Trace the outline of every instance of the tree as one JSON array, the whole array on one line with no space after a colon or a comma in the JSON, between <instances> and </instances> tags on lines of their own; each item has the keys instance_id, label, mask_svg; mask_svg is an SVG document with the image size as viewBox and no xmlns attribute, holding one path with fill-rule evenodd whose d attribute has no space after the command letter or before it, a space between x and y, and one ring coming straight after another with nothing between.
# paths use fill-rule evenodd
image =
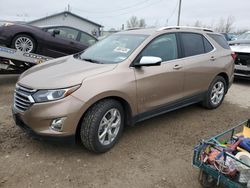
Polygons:
<instances>
[{"instance_id":1,"label":"tree","mask_svg":"<svg viewBox=\"0 0 250 188\"><path fill-rule=\"evenodd\" d=\"M202 25L201 21L197 20L194 25L194 27L202 27Z\"/></svg>"},{"instance_id":2,"label":"tree","mask_svg":"<svg viewBox=\"0 0 250 188\"><path fill-rule=\"evenodd\" d=\"M223 33L221 32L227 33L231 32L233 28L234 21L234 17L230 16L226 19L222 18L221 18L218 23L216 27L215 26L215 30L218 32L220 32Z\"/></svg>"},{"instance_id":3,"label":"tree","mask_svg":"<svg viewBox=\"0 0 250 188\"><path fill-rule=\"evenodd\" d=\"M233 28L234 20L235 20L233 16L229 16L226 21L225 28L225 32L227 33L231 32Z\"/></svg>"},{"instance_id":4,"label":"tree","mask_svg":"<svg viewBox=\"0 0 250 188\"><path fill-rule=\"evenodd\" d=\"M145 19L141 18L142 19L138 19L136 16L132 16L127 22L127 28L137 28L135 27L145 28L146 26L146 24Z\"/></svg>"},{"instance_id":5,"label":"tree","mask_svg":"<svg viewBox=\"0 0 250 188\"><path fill-rule=\"evenodd\" d=\"M139 21L139 27L141 28L145 28L146 27L146 23L144 18L141 18Z\"/></svg>"}]
</instances>

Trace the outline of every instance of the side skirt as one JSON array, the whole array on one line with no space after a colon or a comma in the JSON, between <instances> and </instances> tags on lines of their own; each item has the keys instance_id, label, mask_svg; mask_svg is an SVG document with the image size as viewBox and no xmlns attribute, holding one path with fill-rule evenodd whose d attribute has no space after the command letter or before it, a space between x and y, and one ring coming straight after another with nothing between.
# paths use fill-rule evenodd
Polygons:
<instances>
[{"instance_id":1,"label":"side skirt","mask_svg":"<svg viewBox=\"0 0 250 188\"><path fill-rule=\"evenodd\" d=\"M168 103L167 105L161 106L158 108L145 112L139 114L133 117L132 121L133 123L131 124L139 123L137 122L143 121L147 119L149 119L156 116L161 115L165 113L173 111L187 106L200 102L203 100L206 94L206 92L205 92L198 94L191 97L184 98L176 101L174 102Z\"/></svg>"}]
</instances>

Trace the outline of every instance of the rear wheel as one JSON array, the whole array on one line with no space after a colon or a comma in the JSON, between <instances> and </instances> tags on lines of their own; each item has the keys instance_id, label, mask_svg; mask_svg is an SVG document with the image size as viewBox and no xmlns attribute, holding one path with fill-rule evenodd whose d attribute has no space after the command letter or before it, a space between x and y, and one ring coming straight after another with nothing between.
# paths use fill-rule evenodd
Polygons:
<instances>
[{"instance_id":1,"label":"rear wheel","mask_svg":"<svg viewBox=\"0 0 250 188\"><path fill-rule=\"evenodd\" d=\"M203 106L209 109L214 109L220 106L223 101L224 98L227 90L227 87L226 82L224 78L220 76L217 76L213 81L210 86L207 92L204 100L202 104L203 104Z\"/></svg>"},{"instance_id":2,"label":"rear wheel","mask_svg":"<svg viewBox=\"0 0 250 188\"><path fill-rule=\"evenodd\" d=\"M93 151L99 153L105 152L112 148L118 140L123 130L124 124L124 111L122 105L118 101L111 99L105 99L93 105L86 113L82 121L81 125L80 134L81 140L83 144L88 150Z\"/></svg>"},{"instance_id":3,"label":"rear wheel","mask_svg":"<svg viewBox=\"0 0 250 188\"><path fill-rule=\"evenodd\" d=\"M31 36L23 34L19 34L21 35L18 35L13 39L11 47L13 48L21 51L30 53L35 52L36 46L35 41Z\"/></svg>"}]
</instances>

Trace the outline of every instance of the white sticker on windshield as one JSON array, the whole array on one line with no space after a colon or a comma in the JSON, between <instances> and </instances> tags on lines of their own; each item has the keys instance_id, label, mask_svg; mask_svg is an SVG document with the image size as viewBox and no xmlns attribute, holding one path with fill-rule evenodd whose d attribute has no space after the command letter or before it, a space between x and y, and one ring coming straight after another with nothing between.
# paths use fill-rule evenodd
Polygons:
<instances>
[{"instance_id":1,"label":"white sticker on windshield","mask_svg":"<svg viewBox=\"0 0 250 188\"><path fill-rule=\"evenodd\" d=\"M122 47L117 47L113 50L116 52L124 53L128 53L130 50L130 49Z\"/></svg>"}]
</instances>

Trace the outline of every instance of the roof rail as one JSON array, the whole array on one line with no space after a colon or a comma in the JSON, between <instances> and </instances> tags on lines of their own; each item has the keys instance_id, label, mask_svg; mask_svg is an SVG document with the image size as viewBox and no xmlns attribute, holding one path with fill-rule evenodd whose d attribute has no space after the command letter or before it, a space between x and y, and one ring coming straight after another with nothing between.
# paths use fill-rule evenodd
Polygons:
<instances>
[{"instance_id":1,"label":"roof rail","mask_svg":"<svg viewBox=\"0 0 250 188\"><path fill-rule=\"evenodd\" d=\"M160 31L164 30L177 29L187 29L200 30L208 32L212 32L214 31L208 28L197 27L183 26L166 26L168 27L163 27L157 30Z\"/></svg>"},{"instance_id":2,"label":"roof rail","mask_svg":"<svg viewBox=\"0 0 250 188\"><path fill-rule=\"evenodd\" d=\"M131 30L144 29L143 27L142 27L132 27L134 28L129 28L125 30L127 31Z\"/></svg>"}]
</instances>

